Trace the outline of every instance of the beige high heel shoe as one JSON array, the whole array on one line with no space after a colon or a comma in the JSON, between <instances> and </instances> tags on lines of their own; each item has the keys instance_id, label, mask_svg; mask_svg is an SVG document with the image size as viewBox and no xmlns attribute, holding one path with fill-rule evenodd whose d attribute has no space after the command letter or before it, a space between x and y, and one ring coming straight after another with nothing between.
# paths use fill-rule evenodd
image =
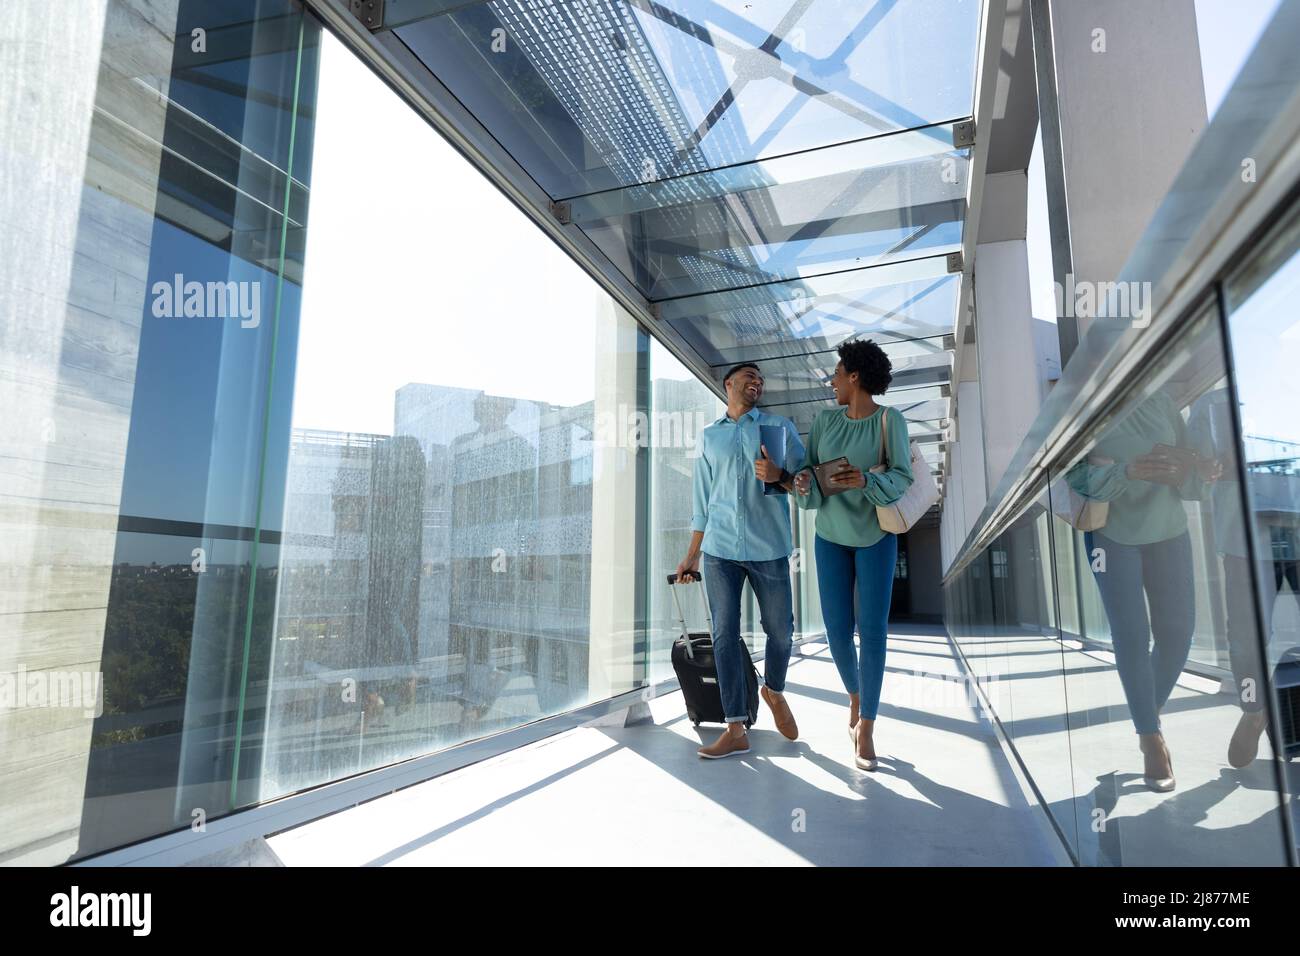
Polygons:
<instances>
[{"instance_id":1,"label":"beige high heel shoe","mask_svg":"<svg viewBox=\"0 0 1300 956\"><path fill-rule=\"evenodd\" d=\"M1162 751L1169 771L1169 776L1163 777L1154 777L1146 774L1144 769L1143 780L1147 787L1155 792L1163 793L1173 791L1176 786L1176 781L1173 775L1172 757L1162 735L1157 732L1154 742ZM1145 758L1149 753L1141 735L1139 738L1140 748Z\"/></svg>"},{"instance_id":2,"label":"beige high heel shoe","mask_svg":"<svg viewBox=\"0 0 1300 956\"><path fill-rule=\"evenodd\" d=\"M865 758L859 755L858 750L858 739L857 728L861 726L861 721L849 730L851 739L853 740L854 752L854 764L858 769L869 772L873 772L877 770L878 766L878 759L874 757L870 758Z\"/></svg>"}]
</instances>

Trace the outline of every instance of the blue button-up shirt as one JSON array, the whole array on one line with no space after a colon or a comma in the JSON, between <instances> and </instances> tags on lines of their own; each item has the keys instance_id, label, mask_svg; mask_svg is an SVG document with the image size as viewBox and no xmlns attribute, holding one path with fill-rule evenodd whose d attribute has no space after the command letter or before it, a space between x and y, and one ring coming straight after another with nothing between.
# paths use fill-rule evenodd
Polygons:
<instances>
[{"instance_id":1,"label":"blue button-up shirt","mask_svg":"<svg viewBox=\"0 0 1300 956\"><path fill-rule=\"evenodd\" d=\"M765 495L765 485L754 474L754 463L760 456L760 425L782 427L786 433L785 461L776 462L792 473L802 465L806 451L791 420L754 408L735 421L726 415L704 429L701 435L701 453L694 470L692 531L703 531L702 551L715 557L737 561L762 561L788 557L792 550L788 497L784 494Z\"/></svg>"}]
</instances>

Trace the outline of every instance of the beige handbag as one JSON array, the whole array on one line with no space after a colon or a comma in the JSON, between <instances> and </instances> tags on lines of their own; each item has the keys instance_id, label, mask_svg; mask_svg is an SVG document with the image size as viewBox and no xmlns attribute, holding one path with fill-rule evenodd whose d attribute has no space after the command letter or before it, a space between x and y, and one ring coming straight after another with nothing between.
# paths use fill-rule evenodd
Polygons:
<instances>
[{"instance_id":1,"label":"beige handbag","mask_svg":"<svg viewBox=\"0 0 1300 956\"><path fill-rule=\"evenodd\" d=\"M1109 502L1086 497L1071 487L1066 478L1061 478L1056 483L1050 494L1054 514L1074 529L1085 532L1094 531L1104 527L1108 519ZM1113 459L1089 455L1088 464L1092 466L1106 466L1114 463Z\"/></svg>"},{"instance_id":2,"label":"beige handbag","mask_svg":"<svg viewBox=\"0 0 1300 956\"><path fill-rule=\"evenodd\" d=\"M905 533L939 500L939 493L917 443L913 441L910 445L911 465L913 476L913 482L899 499L887 505L877 505L877 517L882 530L895 534ZM887 470L887 434L890 408L886 407L882 415L880 463L869 469L873 473L881 473Z\"/></svg>"}]
</instances>

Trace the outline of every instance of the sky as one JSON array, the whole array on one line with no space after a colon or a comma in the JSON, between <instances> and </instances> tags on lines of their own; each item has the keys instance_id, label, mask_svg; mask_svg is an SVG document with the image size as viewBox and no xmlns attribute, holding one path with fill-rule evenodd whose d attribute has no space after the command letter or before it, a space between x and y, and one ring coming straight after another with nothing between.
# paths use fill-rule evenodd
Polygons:
<instances>
[{"instance_id":1,"label":"sky","mask_svg":"<svg viewBox=\"0 0 1300 956\"><path fill-rule=\"evenodd\" d=\"M592 400L593 390L596 313L609 299L595 282L337 40L326 33L322 46L293 427L392 434L395 390L413 382L486 389L493 393L570 405Z\"/></svg>"}]
</instances>

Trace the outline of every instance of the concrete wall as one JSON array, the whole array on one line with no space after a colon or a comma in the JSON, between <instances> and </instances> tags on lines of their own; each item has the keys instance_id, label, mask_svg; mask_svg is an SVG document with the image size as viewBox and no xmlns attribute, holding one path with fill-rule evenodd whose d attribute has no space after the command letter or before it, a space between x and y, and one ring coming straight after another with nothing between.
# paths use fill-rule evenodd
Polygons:
<instances>
[{"instance_id":1,"label":"concrete wall","mask_svg":"<svg viewBox=\"0 0 1300 956\"><path fill-rule=\"evenodd\" d=\"M1051 15L1064 180L1074 274L1077 280L1100 282L1116 279L1207 121L1194 0L1051 0ZM1079 320L1080 338L1086 332L1087 319ZM1053 171L1047 170L1050 192Z\"/></svg>"},{"instance_id":2,"label":"concrete wall","mask_svg":"<svg viewBox=\"0 0 1300 956\"><path fill-rule=\"evenodd\" d=\"M170 72L176 0L85 0L71 13L54 14L45 0L17 0L0 19L0 253L0 404L6 415L0 460L0 673L99 672L139 336L165 108L154 90L165 86ZM44 707L0 710L0 862L38 865L63 862L75 849L85 787L92 721L82 707Z\"/></svg>"}]
</instances>

